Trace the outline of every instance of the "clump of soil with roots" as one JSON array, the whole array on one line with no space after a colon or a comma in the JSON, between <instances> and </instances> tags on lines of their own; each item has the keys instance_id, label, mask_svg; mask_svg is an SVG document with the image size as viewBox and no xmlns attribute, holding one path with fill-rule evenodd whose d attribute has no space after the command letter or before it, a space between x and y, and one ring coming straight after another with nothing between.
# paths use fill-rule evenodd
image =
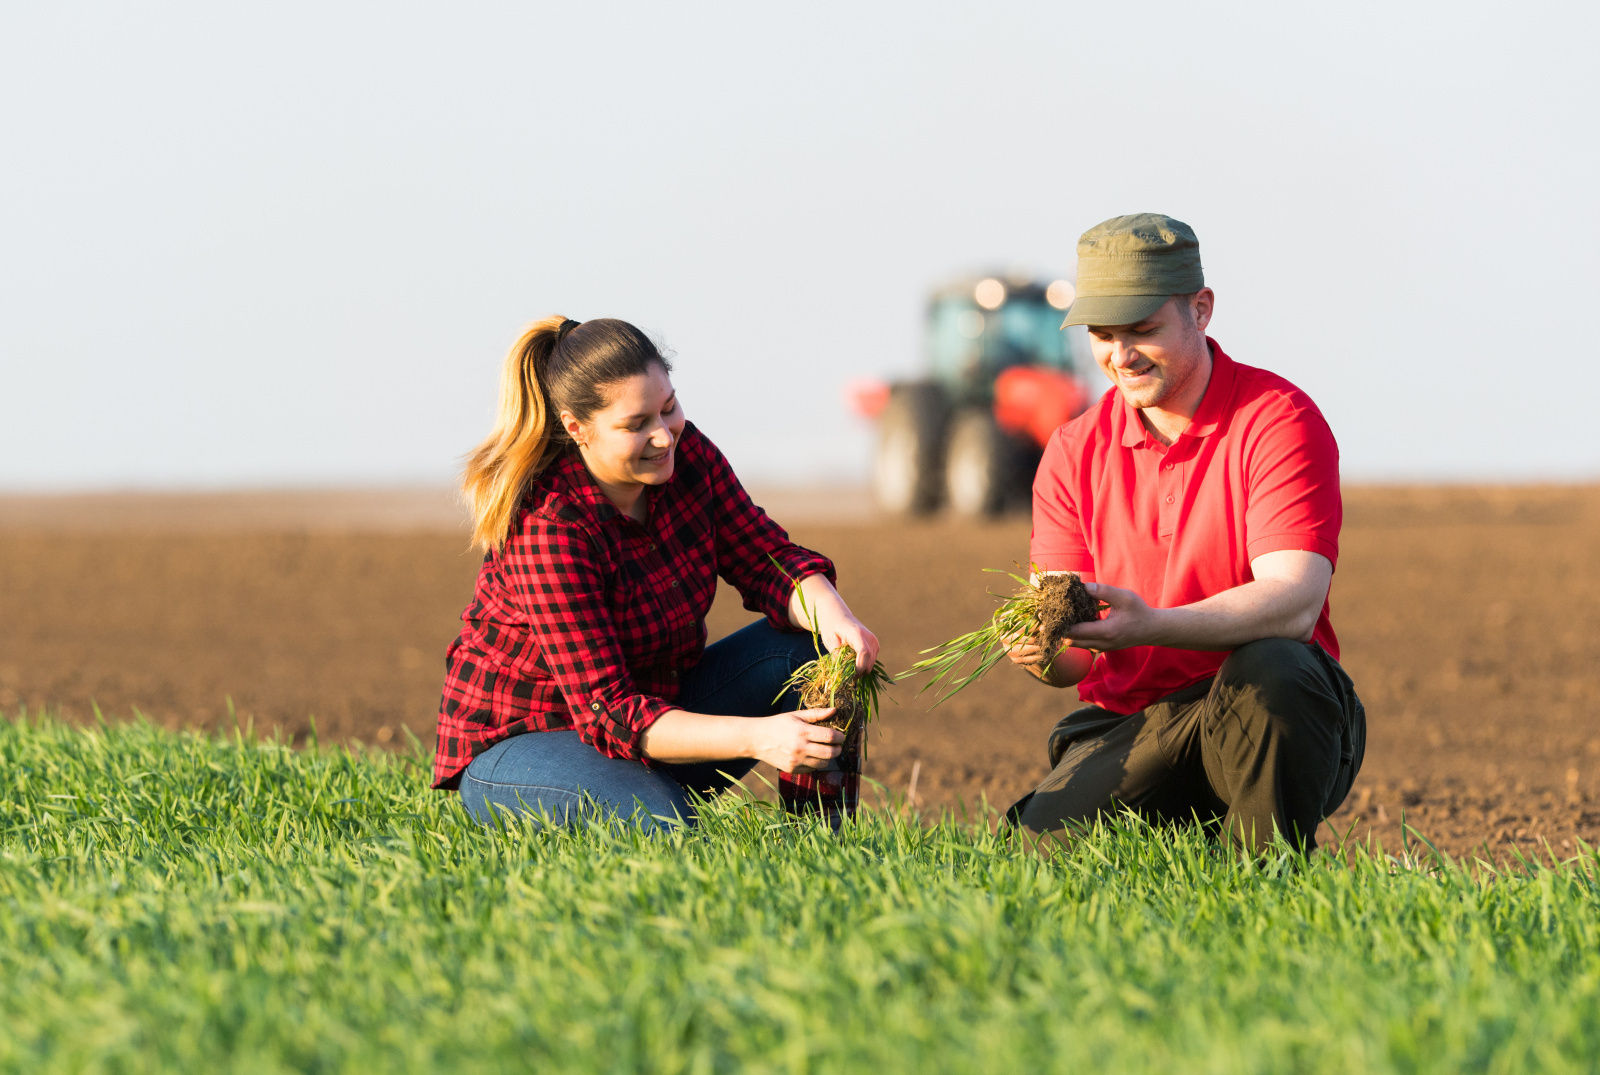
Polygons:
<instances>
[{"instance_id":1,"label":"clump of soil with roots","mask_svg":"<svg viewBox=\"0 0 1600 1075\"><path fill-rule=\"evenodd\" d=\"M811 623L811 638L817 658L799 667L784 684L777 697L790 690L798 692L803 709L834 707L835 713L818 724L844 732L845 738L838 761L841 771L859 773L866 725L875 720L879 710L881 690L894 681L879 660L864 672L858 672L856 650L846 643L831 653L825 650L812 609L807 605L804 593L796 587L803 613Z\"/></svg>"},{"instance_id":2,"label":"clump of soil with roots","mask_svg":"<svg viewBox=\"0 0 1600 1075\"><path fill-rule=\"evenodd\" d=\"M865 673L856 670L856 651L847 644L832 653L821 653L818 658L798 668L784 688L798 690L802 709L834 707L835 714L817 724L841 731L845 736L839 761L842 771L860 772L861 748L866 728L878 715L880 690L893 681L879 661Z\"/></svg>"},{"instance_id":3,"label":"clump of soil with roots","mask_svg":"<svg viewBox=\"0 0 1600 1075\"><path fill-rule=\"evenodd\" d=\"M935 705L979 679L1004 657L1011 646L1021 639L1033 642L1046 654L1046 663L1033 669L1035 675L1045 676L1071 625L1097 619L1100 607L1077 574L1068 572L1041 575L1035 570L1035 581L1010 572L1002 572L1018 583L1021 589L1004 599L987 624L975 631L921 651L926 656L901 674L901 678L926 672L933 673L922 691L941 686L943 690Z\"/></svg>"},{"instance_id":4,"label":"clump of soil with roots","mask_svg":"<svg viewBox=\"0 0 1600 1075\"><path fill-rule=\"evenodd\" d=\"M1077 574L1069 573L1047 574L1037 580L1037 597L1033 599L1035 624L1032 639L1049 658L1058 652L1070 627L1078 623L1090 621L1098 618L1099 606Z\"/></svg>"}]
</instances>

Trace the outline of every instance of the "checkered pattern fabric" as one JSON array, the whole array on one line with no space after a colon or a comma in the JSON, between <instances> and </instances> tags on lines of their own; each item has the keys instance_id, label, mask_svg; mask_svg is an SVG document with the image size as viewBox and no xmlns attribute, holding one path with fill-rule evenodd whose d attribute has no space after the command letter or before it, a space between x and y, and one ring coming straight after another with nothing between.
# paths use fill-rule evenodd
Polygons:
<instances>
[{"instance_id":1,"label":"checkered pattern fabric","mask_svg":"<svg viewBox=\"0 0 1600 1075\"><path fill-rule=\"evenodd\" d=\"M503 549L485 557L460 635L449 648L437 733L433 786L453 789L473 757L499 741L520 733L571 728L606 756L645 761L639 741L650 724L675 706L679 677L698 662L706 642L705 619L721 576L739 591L747 608L763 614L777 627L790 628L788 605L795 581L818 572L836 579L830 560L790 542L787 533L753 503L719 450L690 423L679 441L674 477L662 486L646 487L648 514L643 524L620 512L608 501L575 455L563 456L534 482Z\"/></svg>"}]
</instances>

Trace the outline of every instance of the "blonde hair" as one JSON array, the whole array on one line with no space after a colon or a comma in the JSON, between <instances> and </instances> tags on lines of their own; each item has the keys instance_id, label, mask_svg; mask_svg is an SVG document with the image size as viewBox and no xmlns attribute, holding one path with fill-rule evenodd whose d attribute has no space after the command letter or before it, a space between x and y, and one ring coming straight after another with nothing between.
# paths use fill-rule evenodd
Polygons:
<instances>
[{"instance_id":1,"label":"blonde hair","mask_svg":"<svg viewBox=\"0 0 1600 1075\"><path fill-rule=\"evenodd\" d=\"M466 458L462 488L473 518L472 545L488 553L503 549L522 499L531 483L572 443L559 419L564 410L583 422L606 404L604 388L649 370L653 364L670 371L670 365L657 348L639 329L624 321L603 318L580 323L555 314L530 324L509 351L502 367L497 417L491 432Z\"/></svg>"}]
</instances>

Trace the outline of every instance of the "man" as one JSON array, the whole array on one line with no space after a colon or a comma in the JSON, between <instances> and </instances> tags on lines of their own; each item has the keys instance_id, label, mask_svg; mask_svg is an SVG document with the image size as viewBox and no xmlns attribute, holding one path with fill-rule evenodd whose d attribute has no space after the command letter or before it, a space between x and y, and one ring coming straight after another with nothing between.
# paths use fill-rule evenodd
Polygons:
<instances>
[{"instance_id":1,"label":"man","mask_svg":"<svg viewBox=\"0 0 1600 1075\"><path fill-rule=\"evenodd\" d=\"M1049 738L1050 775L1008 815L1036 837L1059 836L1076 823L1128 807L1155 822L1216 821L1243 847L1259 851L1279 834L1300 850L1314 849L1316 828L1343 800L1363 760L1365 715L1338 657L1327 601L1342 514L1336 441L1312 400L1282 377L1232 361L1206 334L1216 298L1204 282L1197 240L1188 225L1160 214L1140 214L1109 219L1080 238L1077 295L1062 326L1086 324L1096 362L1114 387L1089 410L1053 433L1036 475L1030 559L1040 572L1077 572L1103 607L1100 619L1074 626L1056 655L1023 643L1008 656L1053 687L1077 686L1085 705L1060 720Z\"/></svg>"}]
</instances>

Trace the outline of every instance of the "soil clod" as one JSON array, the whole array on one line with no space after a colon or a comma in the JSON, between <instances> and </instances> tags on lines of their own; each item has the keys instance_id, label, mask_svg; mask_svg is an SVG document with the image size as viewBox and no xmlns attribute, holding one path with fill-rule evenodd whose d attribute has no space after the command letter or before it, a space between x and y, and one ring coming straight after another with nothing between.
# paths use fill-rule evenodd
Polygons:
<instances>
[{"instance_id":1,"label":"soil clod","mask_svg":"<svg viewBox=\"0 0 1600 1075\"><path fill-rule=\"evenodd\" d=\"M801 687L800 697L803 708L835 707L835 714L818 724L843 732L845 737L840 758L841 768L855 772L860 753L860 743L868 716L867 707L859 695L854 677L855 651L847 644L837 651L838 663L846 667L852 674L843 676L832 674L817 661L817 671Z\"/></svg>"},{"instance_id":2,"label":"soil clod","mask_svg":"<svg viewBox=\"0 0 1600 1075\"><path fill-rule=\"evenodd\" d=\"M1090 594L1079 576L1071 572L1045 575L1037 580L1038 594L1033 603L1037 626L1033 636L1045 654L1053 655L1059 651L1069 628L1078 623L1094 620L1098 617L1098 603Z\"/></svg>"},{"instance_id":3,"label":"soil clod","mask_svg":"<svg viewBox=\"0 0 1600 1075\"><path fill-rule=\"evenodd\" d=\"M1099 606L1076 573L1039 575L1036 568L1033 580L1010 572L1001 572L1019 583L1020 589L1004 599L987 624L977 630L922 651L925 656L901 676L930 672L932 676L922 690L938 687L943 691L936 705L986 674L1020 640L1031 640L1048 656L1044 665L1028 666L1033 675L1043 677L1048 673L1050 659L1059 652L1070 625L1098 618Z\"/></svg>"},{"instance_id":4,"label":"soil clod","mask_svg":"<svg viewBox=\"0 0 1600 1075\"><path fill-rule=\"evenodd\" d=\"M818 724L843 732L845 736L839 760L840 768L847 772L859 772L862 742L867 724L876 716L880 689L892 681L880 663L862 674L856 671L856 653L852 646L842 645L836 651L825 653L798 669L789 684L798 690L802 709L833 707L836 712Z\"/></svg>"}]
</instances>

